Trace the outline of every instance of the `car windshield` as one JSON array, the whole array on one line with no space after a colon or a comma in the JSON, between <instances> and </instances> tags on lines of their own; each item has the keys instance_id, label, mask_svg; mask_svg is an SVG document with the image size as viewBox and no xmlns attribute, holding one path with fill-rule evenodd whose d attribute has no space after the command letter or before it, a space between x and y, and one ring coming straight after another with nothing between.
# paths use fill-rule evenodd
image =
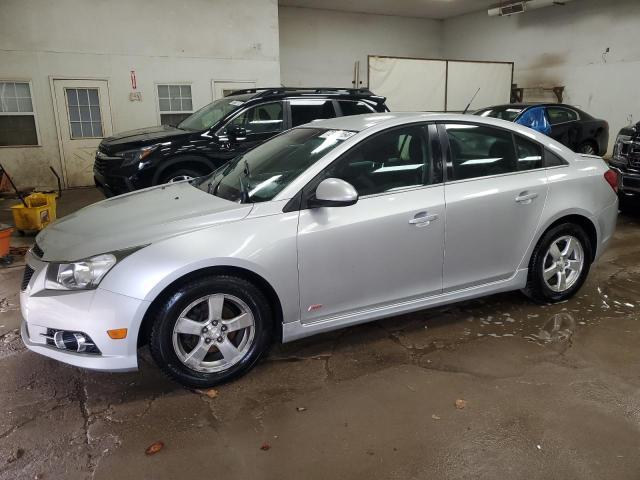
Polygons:
<instances>
[{"instance_id":1,"label":"car windshield","mask_svg":"<svg viewBox=\"0 0 640 480\"><path fill-rule=\"evenodd\" d=\"M236 110L244 104L253 95L247 94L245 95L236 95L220 99L213 102L198 110L178 124L177 127L184 130L188 130L199 131L208 129L228 114Z\"/></svg>"},{"instance_id":2,"label":"car windshield","mask_svg":"<svg viewBox=\"0 0 640 480\"><path fill-rule=\"evenodd\" d=\"M508 121L513 122L524 109L525 108L520 107L510 106L501 106L497 107L493 107L477 111L473 114L484 117L490 117L504 120Z\"/></svg>"},{"instance_id":3,"label":"car windshield","mask_svg":"<svg viewBox=\"0 0 640 480\"><path fill-rule=\"evenodd\" d=\"M257 203L271 200L296 178L316 162L356 133L343 130L331 130L315 128L296 128L278 136L260 145L254 149L234 159L208 176L197 179L192 182L197 188L230 201L241 203Z\"/></svg>"}]
</instances>

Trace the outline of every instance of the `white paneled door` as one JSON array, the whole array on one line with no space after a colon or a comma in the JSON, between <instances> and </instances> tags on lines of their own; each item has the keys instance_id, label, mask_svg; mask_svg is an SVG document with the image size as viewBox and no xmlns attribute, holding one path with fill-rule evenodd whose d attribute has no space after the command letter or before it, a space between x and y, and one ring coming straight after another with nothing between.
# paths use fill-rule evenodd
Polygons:
<instances>
[{"instance_id":1,"label":"white paneled door","mask_svg":"<svg viewBox=\"0 0 640 480\"><path fill-rule=\"evenodd\" d=\"M112 125L107 80L66 80L58 79L53 81L61 146L63 171L66 187L90 186L94 184L93 175L93 166L96 150L102 138L112 135Z\"/></svg>"}]
</instances>

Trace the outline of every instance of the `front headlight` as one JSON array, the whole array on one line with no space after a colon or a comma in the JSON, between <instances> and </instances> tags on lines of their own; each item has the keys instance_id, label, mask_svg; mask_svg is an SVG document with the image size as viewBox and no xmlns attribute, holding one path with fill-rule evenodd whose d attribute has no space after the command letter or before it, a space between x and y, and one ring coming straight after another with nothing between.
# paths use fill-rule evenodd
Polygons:
<instances>
[{"instance_id":1,"label":"front headlight","mask_svg":"<svg viewBox=\"0 0 640 480\"><path fill-rule=\"evenodd\" d=\"M147 157L157 149L158 145L152 145L138 149L125 151L117 154L119 156L123 158L122 166L124 167L134 165L145 159Z\"/></svg>"},{"instance_id":2,"label":"front headlight","mask_svg":"<svg viewBox=\"0 0 640 480\"><path fill-rule=\"evenodd\" d=\"M126 250L121 250L116 252L97 255L86 259L74 262L53 262L48 264L46 275L45 286L46 289L64 290L85 290L97 288L100 282L112 267L127 256L144 247L142 246Z\"/></svg>"}]
</instances>

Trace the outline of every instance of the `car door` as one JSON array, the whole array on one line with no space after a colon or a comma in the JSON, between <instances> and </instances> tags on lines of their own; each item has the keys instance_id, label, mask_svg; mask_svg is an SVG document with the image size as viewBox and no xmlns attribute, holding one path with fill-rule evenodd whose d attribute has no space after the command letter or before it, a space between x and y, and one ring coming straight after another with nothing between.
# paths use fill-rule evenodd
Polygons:
<instances>
[{"instance_id":1,"label":"car door","mask_svg":"<svg viewBox=\"0 0 640 480\"><path fill-rule=\"evenodd\" d=\"M285 128L284 109L282 101L276 101L257 105L248 108L237 115L227 123L222 132L220 132L219 138L224 138L223 147L223 153L230 159L237 155L249 150L284 130ZM233 134L234 130L242 134Z\"/></svg>"},{"instance_id":2,"label":"car door","mask_svg":"<svg viewBox=\"0 0 640 480\"><path fill-rule=\"evenodd\" d=\"M443 287L444 291L451 291L508 278L514 274L531 242L541 216L547 193L546 173L543 167L543 147L532 140L499 128L471 123L448 123L439 125L439 129L447 155L447 167L445 185L446 209L446 232Z\"/></svg>"},{"instance_id":3,"label":"car door","mask_svg":"<svg viewBox=\"0 0 640 480\"><path fill-rule=\"evenodd\" d=\"M550 137L574 150L578 147L578 125L579 117L578 113L571 109L560 106L549 106L545 108L551 128Z\"/></svg>"},{"instance_id":4,"label":"car door","mask_svg":"<svg viewBox=\"0 0 640 480\"><path fill-rule=\"evenodd\" d=\"M385 131L367 138L334 162L303 191L304 196L312 195L317 184L324 178L339 178L352 184L359 193L359 200L353 206L305 208L300 211L298 233L299 274L302 323L307 323L440 293L442 288L442 272L444 229L444 193L439 155L428 141L428 130L425 125L415 124ZM438 148L437 131L433 125L430 133Z\"/></svg>"}]
</instances>

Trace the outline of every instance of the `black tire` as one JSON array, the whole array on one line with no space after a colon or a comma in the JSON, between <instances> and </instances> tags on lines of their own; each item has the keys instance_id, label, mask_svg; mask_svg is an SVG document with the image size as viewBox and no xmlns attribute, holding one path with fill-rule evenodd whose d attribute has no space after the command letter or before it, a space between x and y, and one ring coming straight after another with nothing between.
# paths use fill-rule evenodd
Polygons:
<instances>
[{"instance_id":1,"label":"black tire","mask_svg":"<svg viewBox=\"0 0 640 480\"><path fill-rule=\"evenodd\" d=\"M585 231L578 225L571 223L562 223L548 230L539 241L534 250L529 263L527 283L522 292L537 303L555 303L563 301L573 296L582 286L589 272L593 256L593 248ZM547 285L543 277L544 262L545 256L554 241L565 235L571 235L579 241L583 249L584 263L580 275L569 289L562 292L556 292Z\"/></svg>"},{"instance_id":2,"label":"black tire","mask_svg":"<svg viewBox=\"0 0 640 480\"><path fill-rule=\"evenodd\" d=\"M262 291L249 281L235 276L220 275L195 279L182 285L172 292L166 299L153 313L155 318L150 335L150 351L159 368L168 376L179 383L190 388L208 388L226 382L243 375L249 371L270 346L273 327L273 314L269 303ZM221 293L235 296L248 306L255 319L255 334L251 345L241 360L224 371L207 373L195 370L187 366L180 360L173 347L173 329L181 312L195 300L216 293Z\"/></svg>"},{"instance_id":3,"label":"black tire","mask_svg":"<svg viewBox=\"0 0 640 480\"><path fill-rule=\"evenodd\" d=\"M594 155L598 155L598 147L596 143L592 141L585 141L579 145L577 152L583 154Z\"/></svg>"},{"instance_id":4,"label":"black tire","mask_svg":"<svg viewBox=\"0 0 640 480\"><path fill-rule=\"evenodd\" d=\"M180 168L172 169L162 173L160 176L157 184L164 184L169 182L177 178L183 177L187 177L196 178L205 175L206 173L192 168L186 167L188 168Z\"/></svg>"}]
</instances>

